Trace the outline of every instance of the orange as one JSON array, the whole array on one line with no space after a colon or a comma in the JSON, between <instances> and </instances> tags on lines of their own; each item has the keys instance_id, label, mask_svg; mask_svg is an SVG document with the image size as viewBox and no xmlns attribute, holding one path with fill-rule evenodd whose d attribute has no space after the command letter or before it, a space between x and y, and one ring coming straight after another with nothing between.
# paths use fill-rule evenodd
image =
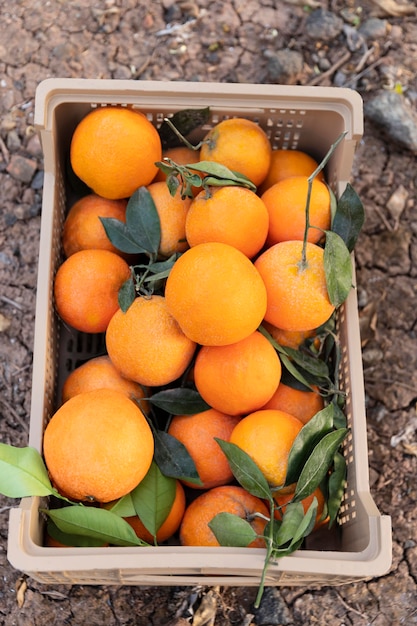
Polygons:
<instances>
[{"instance_id":1,"label":"orange","mask_svg":"<svg viewBox=\"0 0 417 626\"><path fill-rule=\"evenodd\" d=\"M319 327L327 321L335 309L329 300L324 267L324 250L315 244L307 243L306 250L306 267L301 266L303 242L299 241L288 241L273 245L261 254L255 262L255 266L262 278L267 290L267 310L265 316L266 321L282 329L292 331L308 331Z\"/></svg>"},{"instance_id":2,"label":"orange","mask_svg":"<svg viewBox=\"0 0 417 626\"><path fill-rule=\"evenodd\" d=\"M289 453L296 437L303 426L302 422L290 414L277 410L258 410L241 419L230 436L230 442L235 444L247 453L258 466L272 487L282 487L285 482L287 471ZM284 488L284 492L289 490Z\"/></svg>"},{"instance_id":3,"label":"orange","mask_svg":"<svg viewBox=\"0 0 417 626\"><path fill-rule=\"evenodd\" d=\"M158 386L167 384L175 380L183 374L192 359L196 347L194 342L185 335L167 309L165 298L156 294L151 297L137 297L125 314L120 308L113 316L108 326L106 334L106 345L109 356L113 364L122 376L147 386Z\"/></svg>"},{"instance_id":4,"label":"orange","mask_svg":"<svg viewBox=\"0 0 417 626\"><path fill-rule=\"evenodd\" d=\"M308 184L308 178L299 176L285 179L275 184L262 194L262 199L266 206L269 214L269 228L267 240L268 246L287 240L303 240L306 226L306 207ZM315 178L312 185L309 207L309 227L307 237L308 241L316 243L324 236L323 230L329 230L331 223L330 194L326 185Z\"/></svg>"},{"instance_id":5,"label":"orange","mask_svg":"<svg viewBox=\"0 0 417 626\"><path fill-rule=\"evenodd\" d=\"M144 416L136 404L119 391L103 389L78 394L70 399L57 410L47 425L44 433L43 448L45 462L53 483L59 491L73 500L107 502L119 498L128 493L139 484L149 469L153 457L154 443L152 432Z\"/></svg>"},{"instance_id":6,"label":"orange","mask_svg":"<svg viewBox=\"0 0 417 626\"><path fill-rule=\"evenodd\" d=\"M188 242L191 247L201 243L212 242L221 242L234 246L250 258L259 252L265 243L269 224L269 214L263 201L252 191L243 187L226 186L224 187L210 188L209 193L201 191L191 204L186 221L186 234Z\"/></svg>"},{"instance_id":7,"label":"orange","mask_svg":"<svg viewBox=\"0 0 417 626\"><path fill-rule=\"evenodd\" d=\"M68 213L64 223L62 235L62 241L64 252L67 257L80 250L85 249L105 249L116 253L122 256L126 256L111 244L111 243L99 218L113 218L125 222L125 217L127 200L109 200L93 194L91 194L83 197L72 205Z\"/></svg>"},{"instance_id":8,"label":"orange","mask_svg":"<svg viewBox=\"0 0 417 626\"><path fill-rule=\"evenodd\" d=\"M324 401L316 385L313 391L296 389L280 382L272 398L261 408L266 409L274 409L284 411L296 417L304 424L308 422L315 414L324 408Z\"/></svg>"},{"instance_id":9,"label":"orange","mask_svg":"<svg viewBox=\"0 0 417 626\"><path fill-rule=\"evenodd\" d=\"M225 346L203 346L197 355L194 367L194 378L197 389L205 401L211 406L220 411L233 415L241 415L258 409L272 397L279 384L281 376L281 364L277 353L270 343L258 330L246 338L236 343Z\"/></svg>"},{"instance_id":10,"label":"orange","mask_svg":"<svg viewBox=\"0 0 417 626\"><path fill-rule=\"evenodd\" d=\"M312 503L315 496L317 499L318 505L314 530L323 525L325 521L322 518L326 503L322 490L318 486L315 491L309 496L308 496L301 501L305 514ZM288 503L294 498L294 493L287 494L277 494L273 497L277 506L274 515L277 520L281 520L286 510Z\"/></svg>"},{"instance_id":11,"label":"orange","mask_svg":"<svg viewBox=\"0 0 417 626\"><path fill-rule=\"evenodd\" d=\"M263 318L266 310L266 291L265 286L253 263L241 252L228 244L214 242L199 244L189 249L175 262L166 282L165 295L168 309L178 322L184 333L194 341L202 345L225 345L239 341L256 330Z\"/></svg>"},{"instance_id":12,"label":"orange","mask_svg":"<svg viewBox=\"0 0 417 626\"><path fill-rule=\"evenodd\" d=\"M297 150L273 149L272 152L270 165L268 173L259 191L261 194L273 185L281 180L295 176L309 176L315 171L318 166L318 162L312 157L303 151ZM324 175L322 169L315 178L324 182Z\"/></svg>"},{"instance_id":13,"label":"orange","mask_svg":"<svg viewBox=\"0 0 417 626\"><path fill-rule=\"evenodd\" d=\"M259 513L269 518L269 512L264 502L258 498L250 494L240 486L227 485L211 489L197 497L186 509L180 528L180 543L184 546L203 546L218 547L219 543L208 525L211 520L219 513L226 512L236 515L248 521L258 535L262 535L267 522L254 514ZM262 548L266 546L263 537L259 537L250 543L248 547Z\"/></svg>"},{"instance_id":14,"label":"orange","mask_svg":"<svg viewBox=\"0 0 417 626\"><path fill-rule=\"evenodd\" d=\"M168 433L183 443L194 462L200 478L203 484L199 485L185 481L188 486L197 489L207 489L229 483L233 478L227 459L214 437L228 441L233 430L240 418L221 413L213 409L205 411L192 415L174 416L168 428Z\"/></svg>"},{"instance_id":15,"label":"orange","mask_svg":"<svg viewBox=\"0 0 417 626\"><path fill-rule=\"evenodd\" d=\"M186 499L184 489L181 483L177 479L176 484L176 493L174 501L170 510L166 518L156 533L156 542L160 544L166 541L176 533L182 520L186 506ZM138 516L132 516L124 518L132 527L139 538L150 544L154 544L155 538L145 527Z\"/></svg>"},{"instance_id":16,"label":"orange","mask_svg":"<svg viewBox=\"0 0 417 626\"><path fill-rule=\"evenodd\" d=\"M297 349L309 338L315 337L317 329L313 329L308 331L289 331L281 329L264 321L263 325L265 329L278 344L282 346Z\"/></svg>"},{"instance_id":17,"label":"orange","mask_svg":"<svg viewBox=\"0 0 417 626\"><path fill-rule=\"evenodd\" d=\"M246 176L257 186L263 182L268 172L271 159L271 145L267 135L258 124L250 120L237 117L223 120L216 124L206 135L200 151L200 161L212 161L223 165Z\"/></svg>"},{"instance_id":18,"label":"orange","mask_svg":"<svg viewBox=\"0 0 417 626\"><path fill-rule=\"evenodd\" d=\"M162 156L162 160L166 157L170 159L175 163L179 165L187 165L200 162L200 152L184 145L171 148L164 150ZM153 182L166 181L166 176L159 167ZM193 196L201 191L201 187L192 187Z\"/></svg>"},{"instance_id":19,"label":"orange","mask_svg":"<svg viewBox=\"0 0 417 626\"><path fill-rule=\"evenodd\" d=\"M70 147L70 161L75 174L98 195L111 199L129 198L139 187L148 185L154 178L158 169L154 162L161 160L162 151L161 140L156 129L143 113L123 107L105 106L91 111L79 122L73 134Z\"/></svg>"},{"instance_id":20,"label":"orange","mask_svg":"<svg viewBox=\"0 0 417 626\"><path fill-rule=\"evenodd\" d=\"M57 312L64 322L77 330L88 333L100 333L105 331L111 318L118 308L118 294L120 287L131 277L131 271L126 261L116 254L107 250L93 249L89 250L81 250L68 257L59 267L55 276L54 287L55 304Z\"/></svg>"},{"instance_id":21,"label":"orange","mask_svg":"<svg viewBox=\"0 0 417 626\"><path fill-rule=\"evenodd\" d=\"M186 239L185 225L187 215L191 202L190 198L181 198L180 187L176 192L175 196L171 196L168 187L165 182L153 182L147 188L153 199L159 217L161 229L161 238L159 248L159 254L163 257L168 257L177 252L184 252L189 246Z\"/></svg>"},{"instance_id":22,"label":"orange","mask_svg":"<svg viewBox=\"0 0 417 626\"><path fill-rule=\"evenodd\" d=\"M135 382L122 377L111 361L107 354L102 356L93 357L72 371L65 380L62 390L62 402L65 402L74 396L84 392L102 388L113 389L123 392L130 398L138 402L142 410L147 410L148 406L143 400L146 396L145 391L142 386Z\"/></svg>"}]
</instances>

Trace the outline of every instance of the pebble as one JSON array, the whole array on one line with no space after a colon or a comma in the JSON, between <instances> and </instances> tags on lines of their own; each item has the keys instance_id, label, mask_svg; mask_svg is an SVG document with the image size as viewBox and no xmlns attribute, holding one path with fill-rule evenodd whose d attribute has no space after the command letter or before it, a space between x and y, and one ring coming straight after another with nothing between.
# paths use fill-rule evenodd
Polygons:
<instances>
[{"instance_id":1,"label":"pebble","mask_svg":"<svg viewBox=\"0 0 417 626\"><path fill-rule=\"evenodd\" d=\"M36 171L37 167L37 163L35 160L24 157L20 155L12 155L12 156L6 170L13 178L20 181L24 183L30 183Z\"/></svg>"},{"instance_id":2,"label":"pebble","mask_svg":"<svg viewBox=\"0 0 417 626\"><path fill-rule=\"evenodd\" d=\"M19 136L16 130L12 130L8 133L7 138L7 148L12 152L19 150L21 146L21 141Z\"/></svg>"},{"instance_id":3,"label":"pebble","mask_svg":"<svg viewBox=\"0 0 417 626\"><path fill-rule=\"evenodd\" d=\"M366 103L364 107L364 112L368 119L381 128L392 141L412 152L413 154L417 154L417 114L408 103L404 96L392 91L381 91L373 98Z\"/></svg>"},{"instance_id":4,"label":"pebble","mask_svg":"<svg viewBox=\"0 0 417 626\"><path fill-rule=\"evenodd\" d=\"M32 156L37 157L41 157L43 152L42 151L42 147L40 138L38 133L34 133L29 139L27 143L27 152Z\"/></svg>"},{"instance_id":5,"label":"pebble","mask_svg":"<svg viewBox=\"0 0 417 626\"><path fill-rule=\"evenodd\" d=\"M378 18L370 18L365 21L361 25L358 30L363 37L368 40L373 40L386 37L388 28L388 24L387 20Z\"/></svg>"},{"instance_id":6,"label":"pebble","mask_svg":"<svg viewBox=\"0 0 417 626\"><path fill-rule=\"evenodd\" d=\"M275 52L267 49L264 54L265 58L267 58L267 66L268 76L271 81L278 83L294 84L302 71L304 62L302 54L298 51L286 49L282 49Z\"/></svg>"},{"instance_id":7,"label":"pebble","mask_svg":"<svg viewBox=\"0 0 417 626\"><path fill-rule=\"evenodd\" d=\"M408 190L401 184L393 193L388 200L386 205L391 215L394 219L397 225L406 205L409 195Z\"/></svg>"},{"instance_id":8,"label":"pebble","mask_svg":"<svg viewBox=\"0 0 417 626\"><path fill-rule=\"evenodd\" d=\"M31 188L35 190L39 190L43 188L44 182L44 171L42 170L38 170L35 174L31 182Z\"/></svg>"},{"instance_id":9,"label":"pebble","mask_svg":"<svg viewBox=\"0 0 417 626\"><path fill-rule=\"evenodd\" d=\"M324 41L331 41L342 32L344 24L343 19L338 16L334 13L321 8L311 12L306 21L306 33L313 39Z\"/></svg>"},{"instance_id":10,"label":"pebble","mask_svg":"<svg viewBox=\"0 0 417 626\"><path fill-rule=\"evenodd\" d=\"M278 589L271 587L265 589L261 602L260 607L254 611L257 625L262 626L290 626L293 622L290 612Z\"/></svg>"}]
</instances>

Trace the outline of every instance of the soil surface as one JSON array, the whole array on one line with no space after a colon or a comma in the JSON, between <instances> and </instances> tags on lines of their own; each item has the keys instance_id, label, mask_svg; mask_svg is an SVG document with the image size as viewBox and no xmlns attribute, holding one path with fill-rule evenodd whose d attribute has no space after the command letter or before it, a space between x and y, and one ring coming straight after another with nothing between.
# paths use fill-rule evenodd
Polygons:
<instances>
[{"instance_id":1,"label":"soil surface","mask_svg":"<svg viewBox=\"0 0 417 626\"><path fill-rule=\"evenodd\" d=\"M319 589L280 587L267 590L259 611L253 610L255 588L56 586L39 584L10 567L6 555L9 509L18 503L0 496L0 625L133 625L154 626L200 624L221 626L333 624L386 626L417 623L417 312L416 124L417 80L417 19L415 3L402 0L321 0L155 0L95 0L2 0L0 14L0 441L19 446L27 445L30 408L35 302L43 178L42 149L33 125L35 88L46 77L68 77L262 83L343 86L358 90L365 103L365 133L356 155L352 181L366 208L366 224L357 246L356 259L367 411L371 493L380 512L393 518L393 565L387 575L365 582Z\"/></svg>"}]
</instances>

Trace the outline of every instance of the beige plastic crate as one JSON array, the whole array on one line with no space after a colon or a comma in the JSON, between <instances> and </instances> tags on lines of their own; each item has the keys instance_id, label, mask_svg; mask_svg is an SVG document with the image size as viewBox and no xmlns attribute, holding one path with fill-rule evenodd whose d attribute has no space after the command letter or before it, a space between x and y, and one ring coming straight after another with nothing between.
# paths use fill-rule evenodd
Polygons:
<instances>
[{"instance_id":1,"label":"beige plastic crate","mask_svg":"<svg viewBox=\"0 0 417 626\"><path fill-rule=\"evenodd\" d=\"M41 135L44 154L45 169L37 294L32 397L29 444L41 452L44 426L54 411L62 380L80 361L101 351L104 345L101 337L83 335L63 327L55 315L52 296L53 276L61 259L60 232L68 203L66 179L66 163L71 135L77 123L92 107L116 105L131 106L143 111L157 127L164 117L184 108L210 106L211 120L204 130L225 117L242 116L256 121L266 130L274 147L305 150L320 160L341 132L348 133L327 165L326 175L336 194L341 194L350 176L355 148L363 133L362 101L357 93L348 89L293 86L68 79L49 79L40 84L36 92L35 124ZM342 347L341 383L347 394L347 418L351 433L345 445L345 455L348 467L347 484L337 529L314 534L303 549L272 564L267 573L266 585L337 585L383 575L391 566L391 524L389 516L381 516L369 492L367 438L360 339L356 292L353 288L339 315L339 331ZM40 498L25 498L10 513L8 559L15 568L44 583L158 585L258 585L264 564L265 550L259 549L182 547L174 545L156 547L48 548L42 545L44 521L38 512Z\"/></svg>"}]
</instances>

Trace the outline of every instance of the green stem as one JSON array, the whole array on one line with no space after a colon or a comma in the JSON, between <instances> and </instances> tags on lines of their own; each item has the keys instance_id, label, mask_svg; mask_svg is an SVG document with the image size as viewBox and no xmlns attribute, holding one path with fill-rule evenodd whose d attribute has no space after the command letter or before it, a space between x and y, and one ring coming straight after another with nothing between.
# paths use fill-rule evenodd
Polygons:
<instances>
[{"instance_id":1,"label":"green stem","mask_svg":"<svg viewBox=\"0 0 417 626\"><path fill-rule=\"evenodd\" d=\"M273 498L271 496L270 501L270 517L269 532L267 537L265 537L266 543L266 554L260 582L257 594L254 605L255 610L259 608L263 595L265 587L265 583L266 575L270 560L273 552L274 514L274 507L275 507Z\"/></svg>"},{"instance_id":2,"label":"green stem","mask_svg":"<svg viewBox=\"0 0 417 626\"><path fill-rule=\"evenodd\" d=\"M338 145L346 135L348 131L343 131L336 140L330 147L327 153L318 166L308 178L308 187L305 211L306 222L303 240L302 255L299 267L302 272L307 267L306 250L307 246L308 232L311 225L309 219L309 213L313 180L324 168L334 152Z\"/></svg>"},{"instance_id":3,"label":"green stem","mask_svg":"<svg viewBox=\"0 0 417 626\"><path fill-rule=\"evenodd\" d=\"M165 117L164 120L181 141L189 148L195 151L198 151L201 147L204 142L204 141L199 142L196 146L192 145L178 130L169 118Z\"/></svg>"},{"instance_id":4,"label":"green stem","mask_svg":"<svg viewBox=\"0 0 417 626\"><path fill-rule=\"evenodd\" d=\"M308 233L310 226L310 205L312 189L312 186L314 178L311 175L308 179L308 185L306 202L305 213L306 224L304 232L303 242L302 253L301 261L299 265L300 270L303 271L307 266L306 251L308 239Z\"/></svg>"}]
</instances>

